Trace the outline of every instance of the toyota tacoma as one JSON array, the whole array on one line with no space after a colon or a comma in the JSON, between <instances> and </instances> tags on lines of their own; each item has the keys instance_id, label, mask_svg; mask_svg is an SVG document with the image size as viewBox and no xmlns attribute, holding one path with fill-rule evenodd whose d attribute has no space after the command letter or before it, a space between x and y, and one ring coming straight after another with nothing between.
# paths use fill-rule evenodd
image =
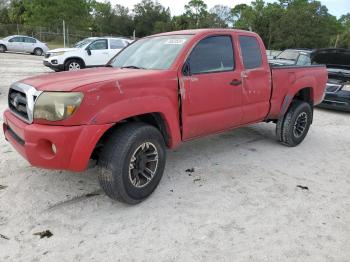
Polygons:
<instances>
[{"instance_id":1,"label":"toyota tacoma","mask_svg":"<svg viewBox=\"0 0 350 262\"><path fill-rule=\"evenodd\" d=\"M9 107L4 113L3 129L6 138L20 154L34 166L50 169L70 170L80 172L86 169L92 161L96 163L100 185L109 197L131 204L139 203L154 191L163 175L166 159L166 148L173 148L185 141L262 121L276 123L276 134L280 142L291 147L296 146L303 141L313 120L313 107L323 100L327 79L326 67L321 65L301 66L269 66L264 45L260 37L252 32L227 29L201 29L163 33L143 38L130 45L110 60L106 67L72 72L64 72L33 77L12 84L8 94Z\"/></svg>"}]
</instances>

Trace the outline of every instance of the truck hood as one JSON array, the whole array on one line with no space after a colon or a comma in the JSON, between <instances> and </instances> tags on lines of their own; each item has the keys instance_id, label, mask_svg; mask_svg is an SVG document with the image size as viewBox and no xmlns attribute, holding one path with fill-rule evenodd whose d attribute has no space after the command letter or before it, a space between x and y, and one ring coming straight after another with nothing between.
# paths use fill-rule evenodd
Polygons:
<instances>
[{"instance_id":1,"label":"truck hood","mask_svg":"<svg viewBox=\"0 0 350 262\"><path fill-rule=\"evenodd\" d=\"M68 72L50 73L29 78L23 80L20 82L30 85L34 87L40 91L61 91L65 92L72 91L78 88L91 84L104 82L111 81L137 78L138 79L143 79L147 77L150 79L155 79L156 75L159 75L160 72L156 70L122 69L107 67L100 67L102 68L85 69L77 71Z\"/></svg>"},{"instance_id":2,"label":"truck hood","mask_svg":"<svg viewBox=\"0 0 350 262\"><path fill-rule=\"evenodd\" d=\"M350 49L330 48L326 49L322 49L316 50L315 51L311 53L311 60L316 63L320 64L324 64L329 68L331 68L350 69Z\"/></svg>"},{"instance_id":3,"label":"truck hood","mask_svg":"<svg viewBox=\"0 0 350 262\"><path fill-rule=\"evenodd\" d=\"M58 49L53 49L46 52L49 53L63 52L76 51L80 49L76 48L56 48Z\"/></svg>"}]
</instances>

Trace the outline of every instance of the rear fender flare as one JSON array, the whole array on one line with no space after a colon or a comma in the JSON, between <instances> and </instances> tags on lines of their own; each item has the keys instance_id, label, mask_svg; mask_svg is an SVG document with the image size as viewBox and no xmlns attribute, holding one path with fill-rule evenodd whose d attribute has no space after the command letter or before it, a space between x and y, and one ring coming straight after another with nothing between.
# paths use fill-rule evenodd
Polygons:
<instances>
[{"instance_id":1,"label":"rear fender flare","mask_svg":"<svg viewBox=\"0 0 350 262\"><path fill-rule=\"evenodd\" d=\"M289 108L294 98L299 91L303 89L308 88L311 90L310 94L310 98L313 106L314 97L314 93L313 90L316 85L316 81L314 77L306 76L308 77L304 77L297 80L293 83L292 84L288 92L285 96L282 104L280 110L280 118L283 117Z\"/></svg>"}]
</instances>

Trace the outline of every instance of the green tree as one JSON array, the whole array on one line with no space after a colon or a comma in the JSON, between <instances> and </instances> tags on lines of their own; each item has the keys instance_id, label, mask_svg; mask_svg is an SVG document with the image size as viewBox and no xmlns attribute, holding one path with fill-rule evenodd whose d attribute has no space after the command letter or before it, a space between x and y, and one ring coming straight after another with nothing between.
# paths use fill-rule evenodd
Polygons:
<instances>
[{"instance_id":1,"label":"green tree","mask_svg":"<svg viewBox=\"0 0 350 262\"><path fill-rule=\"evenodd\" d=\"M350 48L350 13L346 13L348 14L341 16L340 20L339 18L339 23L341 24L342 28L342 32L337 37L336 44L335 44L337 47Z\"/></svg>"},{"instance_id":2,"label":"green tree","mask_svg":"<svg viewBox=\"0 0 350 262\"><path fill-rule=\"evenodd\" d=\"M233 16L230 7L222 5L216 5L212 8L211 8L209 12L212 16L214 20L214 26L217 27L222 28L230 26L232 26L233 22Z\"/></svg>"},{"instance_id":3,"label":"green tree","mask_svg":"<svg viewBox=\"0 0 350 262\"><path fill-rule=\"evenodd\" d=\"M207 16L208 18L207 6L203 0L192 0L186 5L185 6L185 15L189 21L189 24L190 28L196 28L205 27L206 21Z\"/></svg>"},{"instance_id":4,"label":"green tree","mask_svg":"<svg viewBox=\"0 0 350 262\"><path fill-rule=\"evenodd\" d=\"M23 23L26 12L27 11L26 8L24 0L12 0L10 3L8 14L10 22L13 23L21 24Z\"/></svg>"},{"instance_id":5,"label":"green tree","mask_svg":"<svg viewBox=\"0 0 350 262\"><path fill-rule=\"evenodd\" d=\"M7 0L0 0L0 25L1 23L3 24L10 23L9 12L9 1Z\"/></svg>"},{"instance_id":6,"label":"green tree","mask_svg":"<svg viewBox=\"0 0 350 262\"><path fill-rule=\"evenodd\" d=\"M76 29L87 30L90 24L90 19L91 3L84 0L23 0L25 11L23 16L26 24L37 26L58 27L62 25L62 20L65 20L67 26L72 29Z\"/></svg>"},{"instance_id":7,"label":"green tree","mask_svg":"<svg viewBox=\"0 0 350 262\"><path fill-rule=\"evenodd\" d=\"M145 36L154 33L171 30L171 16L169 8L165 9L158 1L146 0L142 0L141 3L134 5L134 21L136 32L138 36Z\"/></svg>"}]
</instances>

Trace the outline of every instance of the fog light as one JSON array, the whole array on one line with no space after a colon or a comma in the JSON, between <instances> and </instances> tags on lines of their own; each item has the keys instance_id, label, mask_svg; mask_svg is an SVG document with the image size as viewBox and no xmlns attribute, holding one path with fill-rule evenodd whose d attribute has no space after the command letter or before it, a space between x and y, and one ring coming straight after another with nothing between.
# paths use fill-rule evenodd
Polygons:
<instances>
[{"instance_id":1,"label":"fog light","mask_svg":"<svg viewBox=\"0 0 350 262\"><path fill-rule=\"evenodd\" d=\"M52 65L53 64L57 64L59 62L56 60L51 60Z\"/></svg>"},{"instance_id":2,"label":"fog light","mask_svg":"<svg viewBox=\"0 0 350 262\"><path fill-rule=\"evenodd\" d=\"M55 145L55 144L52 143L52 150L55 155L57 153L57 149Z\"/></svg>"}]
</instances>

